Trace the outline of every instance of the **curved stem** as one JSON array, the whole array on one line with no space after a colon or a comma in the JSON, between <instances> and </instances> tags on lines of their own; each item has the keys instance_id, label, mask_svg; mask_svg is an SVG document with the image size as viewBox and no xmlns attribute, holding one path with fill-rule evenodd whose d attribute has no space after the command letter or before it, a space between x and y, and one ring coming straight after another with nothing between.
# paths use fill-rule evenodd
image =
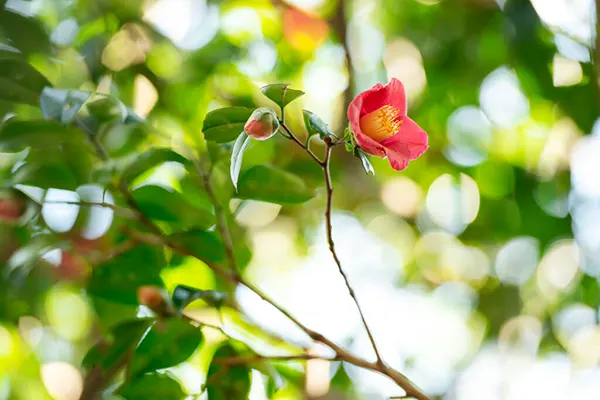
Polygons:
<instances>
[{"instance_id":1,"label":"curved stem","mask_svg":"<svg viewBox=\"0 0 600 400\"><path fill-rule=\"evenodd\" d=\"M295 136L291 130L287 127L283 121L280 121L280 125L286 132L289 136L288 138L292 140L308 153L313 159L318 164L322 167L324 166L324 162L320 160L318 156L306 145Z\"/></svg>"},{"instance_id":2,"label":"curved stem","mask_svg":"<svg viewBox=\"0 0 600 400\"><path fill-rule=\"evenodd\" d=\"M234 252L232 238L229 229L227 229L227 223L223 209L214 192L210 183L210 176L206 174L197 160L194 160L194 165L199 175L202 179L205 189L209 198L215 209L216 221L217 228L224 243L226 254L229 264L229 266L233 274L237 276L238 270Z\"/></svg>"},{"instance_id":3,"label":"curved stem","mask_svg":"<svg viewBox=\"0 0 600 400\"><path fill-rule=\"evenodd\" d=\"M327 192L327 200L325 212L326 228L327 238L329 249L338 268L339 272L342 276L349 293L353 300L360 315L361 319L377 358L377 363L382 363L382 359L377 346L373 335L369 327L357 297L353 288L349 281L348 277L342 267L341 262L336 252L332 231L332 218L331 218L333 194L333 188L329 166L332 147L332 142L330 138L326 136L325 140L326 146L326 152L323 169Z\"/></svg>"},{"instance_id":4,"label":"curved stem","mask_svg":"<svg viewBox=\"0 0 600 400\"><path fill-rule=\"evenodd\" d=\"M321 334L305 326L290 313L260 290L242 277L236 269L227 270L208 263L208 267L218 275L235 284L240 284L245 286L283 314L309 336L314 341L323 343L332 349L336 354L335 359L347 362L356 366L380 373L391 379L405 391L407 397L412 397L418 400L430 400L430 398L425 394L404 375L385 364L379 356L377 362L371 362L354 355ZM180 254L199 259L198 255L168 238L152 220L145 215L131 194L125 182L121 180L119 187L129 207L134 210L138 221L147 227L151 233L139 232L129 230L134 241L166 246ZM339 268L346 281L347 286L358 307L362 318L362 312L337 256L331 235L331 204L333 191L329 171L329 163L331 152L331 148L335 145L329 137L325 138L326 148L326 157L323 162L313 153L285 127L284 128L296 143L305 150L324 170L328 195L326 214L328 229L328 238L330 249ZM224 245L227 249L227 254L231 256L232 267L236 267L233 255L233 246L229 232L222 209L211 187L210 180L196 160L195 165L202 177L205 185L212 195L208 195L215 206L215 212L221 214L218 218L219 224L219 231L223 236ZM100 392L110 379L105 376L96 377L93 373L87 376L81 400L91 400ZM96 140L91 140L98 154L104 160L110 159L101 144ZM122 365L115 365L116 372ZM366 322L363 316L363 322L366 327ZM372 336L367 328L372 341Z\"/></svg>"}]
</instances>

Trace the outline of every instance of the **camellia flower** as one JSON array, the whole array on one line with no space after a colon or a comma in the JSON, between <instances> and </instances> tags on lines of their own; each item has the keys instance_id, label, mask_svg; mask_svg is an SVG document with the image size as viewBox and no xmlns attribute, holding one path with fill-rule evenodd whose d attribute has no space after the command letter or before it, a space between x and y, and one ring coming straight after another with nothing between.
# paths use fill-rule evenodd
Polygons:
<instances>
[{"instance_id":1,"label":"camellia flower","mask_svg":"<svg viewBox=\"0 0 600 400\"><path fill-rule=\"evenodd\" d=\"M276 114L271 108L261 107L254 110L254 111L244 126L244 130L250 138L258 140L266 140L273 136L279 128L279 123Z\"/></svg>"},{"instance_id":2,"label":"camellia flower","mask_svg":"<svg viewBox=\"0 0 600 400\"><path fill-rule=\"evenodd\" d=\"M425 131L418 126L414 121L407 116L407 103L405 90L403 85L397 78L393 78L386 87L378 83L370 89L359 94L350 104L347 112L352 132L357 144L365 152L383 158L387 157L392 167L396 170L402 170L406 168L409 162L421 156L428 149L428 137Z\"/></svg>"}]
</instances>

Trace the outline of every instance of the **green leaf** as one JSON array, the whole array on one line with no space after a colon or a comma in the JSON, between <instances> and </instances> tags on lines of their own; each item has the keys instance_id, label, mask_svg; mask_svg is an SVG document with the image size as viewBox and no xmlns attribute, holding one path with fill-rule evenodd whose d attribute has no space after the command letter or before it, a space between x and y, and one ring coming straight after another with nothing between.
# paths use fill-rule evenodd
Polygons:
<instances>
[{"instance_id":1,"label":"green leaf","mask_svg":"<svg viewBox=\"0 0 600 400\"><path fill-rule=\"evenodd\" d=\"M4 34L7 35L15 47L26 54L37 53L48 53L51 49L49 37L41 21L32 17L28 17L16 12L13 12L8 9L3 10L0 6L0 25Z\"/></svg>"},{"instance_id":2,"label":"green leaf","mask_svg":"<svg viewBox=\"0 0 600 400\"><path fill-rule=\"evenodd\" d=\"M109 342L102 341L91 348L83 359L82 364L84 367L98 366L105 371L109 369L118 362L122 357L126 357L137 345L144 334L151 325L152 319L136 319L124 322L116 326L110 333Z\"/></svg>"},{"instance_id":3,"label":"green leaf","mask_svg":"<svg viewBox=\"0 0 600 400\"><path fill-rule=\"evenodd\" d=\"M150 218L155 220L167 222L177 227L185 228L196 227L206 229L214 225L216 219L210 210L197 207L185 200L182 194L156 185L145 185L136 189L132 192L132 196L144 214Z\"/></svg>"},{"instance_id":4,"label":"green leaf","mask_svg":"<svg viewBox=\"0 0 600 400\"><path fill-rule=\"evenodd\" d=\"M102 96L87 103L86 107L91 116L95 118L98 121L103 123L112 121L117 119L121 122L125 122L129 112L127 108L123 103L123 102L114 96L108 95L102 95Z\"/></svg>"},{"instance_id":5,"label":"green leaf","mask_svg":"<svg viewBox=\"0 0 600 400\"><path fill-rule=\"evenodd\" d=\"M203 130L204 136L207 141L213 141L219 143L233 142L244 129L244 125L250 117L254 109L236 106L237 107L230 107L217 109L210 112L206 115L203 125Z\"/></svg>"},{"instance_id":6,"label":"green leaf","mask_svg":"<svg viewBox=\"0 0 600 400\"><path fill-rule=\"evenodd\" d=\"M81 144L86 143L86 138L83 132L69 126L63 126L54 121L36 120L30 120L26 121L12 118L0 126L0 151L21 151L28 147L43 149L48 148L55 148L66 143L71 143L78 142Z\"/></svg>"},{"instance_id":7,"label":"green leaf","mask_svg":"<svg viewBox=\"0 0 600 400\"><path fill-rule=\"evenodd\" d=\"M202 331L185 320L177 318L171 318L166 320L160 320L156 322L144 337L136 349L132 365L132 375L135 376L140 374L174 366L187 360L196 350L201 343L203 338Z\"/></svg>"},{"instance_id":8,"label":"green leaf","mask_svg":"<svg viewBox=\"0 0 600 400\"><path fill-rule=\"evenodd\" d=\"M262 93L271 100L280 106L282 112L287 105L293 101L304 95L304 92L297 90L289 89L289 84L271 84L261 88Z\"/></svg>"},{"instance_id":9,"label":"green leaf","mask_svg":"<svg viewBox=\"0 0 600 400\"><path fill-rule=\"evenodd\" d=\"M315 114L307 110L303 110L303 117L306 128L308 132L309 137L318 134L322 140L323 139L328 136L332 136L335 137L335 134L329 129L327 124L323 121Z\"/></svg>"},{"instance_id":10,"label":"green leaf","mask_svg":"<svg viewBox=\"0 0 600 400\"><path fill-rule=\"evenodd\" d=\"M43 89L50 84L46 78L37 70L27 63L26 59L19 54L10 51L0 50L0 89L0 99L11 102L38 105L40 95Z\"/></svg>"},{"instance_id":11,"label":"green leaf","mask_svg":"<svg viewBox=\"0 0 600 400\"><path fill-rule=\"evenodd\" d=\"M280 204L297 204L305 202L309 200L314 196L314 192L306 187L306 185L302 179L296 175L290 173L270 166L257 165L249 169L242 174L239 181L237 197L241 199L248 199L268 202Z\"/></svg>"},{"instance_id":12,"label":"green leaf","mask_svg":"<svg viewBox=\"0 0 600 400\"><path fill-rule=\"evenodd\" d=\"M193 301L201 299L205 301L209 305L218 308L223 304L226 294L222 292L211 290L204 290L198 289L184 285L177 285L174 290L172 295L173 305L180 312Z\"/></svg>"},{"instance_id":13,"label":"green leaf","mask_svg":"<svg viewBox=\"0 0 600 400\"><path fill-rule=\"evenodd\" d=\"M149 373L136 378L123 387L120 393L123 397L129 400L151 399L172 400L180 400L186 396L179 383L167 374Z\"/></svg>"},{"instance_id":14,"label":"green leaf","mask_svg":"<svg viewBox=\"0 0 600 400\"><path fill-rule=\"evenodd\" d=\"M224 262L226 259L225 249L223 244L216 233L212 231L190 230L189 231L177 233L169 236L170 240L180 245L195 256L207 263L217 263Z\"/></svg>"},{"instance_id":15,"label":"green leaf","mask_svg":"<svg viewBox=\"0 0 600 400\"><path fill-rule=\"evenodd\" d=\"M367 154L358 147L354 147L354 154L361 162L364 169L367 174L371 174L374 175L375 173L374 169L371 163Z\"/></svg>"},{"instance_id":16,"label":"green leaf","mask_svg":"<svg viewBox=\"0 0 600 400\"><path fill-rule=\"evenodd\" d=\"M243 131L237 138L232 150L230 166L230 176L234 187L237 188L238 179L242 164L243 158L243 154L248 147L250 143L250 137Z\"/></svg>"},{"instance_id":17,"label":"green leaf","mask_svg":"<svg viewBox=\"0 0 600 400\"><path fill-rule=\"evenodd\" d=\"M76 178L66 162L54 159L46 160L37 159L22 165L13 173L11 180L13 184L21 184L39 187L44 189L51 188L70 190L74 190L79 186Z\"/></svg>"},{"instance_id":18,"label":"green leaf","mask_svg":"<svg viewBox=\"0 0 600 400\"><path fill-rule=\"evenodd\" d=\"M40 107L45 118L49 120L54 120L64 124L69 124L74 120L79 110L91 95L91 93L89 92L74 90L58 89L54 89L50 87L45 87L42 92L40 98Z\"/></svg>"},{"instance_id":19,"label":"green leaf","mask_svg":"<svg viewBox=\"0 0 600 400\"><path fill-rule=\"evenodd\" d=\"M141 174L157 166L166 162L178 162L183 164L187 163L187 159L179 154L168 148L152 148L135 157L135 159L125 167L125 171L123 175L123 178L126 183L130 183Z\"/></svg>"},{"instance_id":20,"label":"green leaf","mask_svg":"<svg viewBox=\"0 0 600 400\"><path fill-rule=\"evenodd\" d=\"M141 286L149 285L164 286L160 273L161 268L166 265L165 257L160 247L153 247L146 245L139 245L103 264L99 265L94 268L88 284L88 292L94 296L119 303L132 304L138 304L137 289Z\"/></svg>"},{"instance_id":21,"label":"green leaf","mask_svg":"<svg viewBox=\"0 0 600 400\"><path fill-rule=\"evenodd\" d=\"M207 374L206 383L209 400L219 400L248 399L251 383L251 378L250 369L244 365L235 365L231 366L220 364L214 360L216 360L234 357L240 355L233 346L227 343L219 348L216 352Z\"/></svg>"}]
</instances>

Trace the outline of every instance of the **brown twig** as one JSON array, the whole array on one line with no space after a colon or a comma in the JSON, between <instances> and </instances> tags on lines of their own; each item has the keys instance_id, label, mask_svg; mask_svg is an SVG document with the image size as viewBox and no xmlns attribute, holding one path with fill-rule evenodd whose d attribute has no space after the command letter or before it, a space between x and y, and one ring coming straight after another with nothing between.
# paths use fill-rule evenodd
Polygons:
<instances>
[{"instance_id":1,"label":"brown twig","mask_svg":"<svg viewBox=\"0 0 600 400\"><path fill-rule=\"evenodd\" d=\"M333 194L333 188L330 171L330 161L332 146L332 141L330 137L325 137L326 149L324 164L323 166L324 178L326 184L327 198L325 213L327 239L329 248L340 273L360 315L363 325L364 326L376 355L378 363L382 363L382 359L378 349L373 335L367 323L363 312L354 290L350 283L347 275L343 269L339 258L335 249L335 245L333 240L332 227L332 218L331 218Z\"/></svg>"},{"instance_id":2,"label":"brown twig","mask_svg":"<svg viewBox=\"0 0 600 400\"><path fill-rule=\"evenodd\" d=\"M376 363L368 361L352 354L321 334L308 328L281 306L256 287L240 276L237 270L231 271L225 270L209 263L206 263L212 271L233 283L244 285L265 301L278 310L308 335L312 340L325 344L335 352L335 358L365 369L381 373L394 381L406 392L406 396L413 397L419 400L430 400L430 398L419 389L404 375L385 364L379 357ZM199 259L199 256L169 239L163 233L142 211L128 189L125 182L122 180L119 187L127 203L137 214L140 222L149 229L152 233L143 233L130 230L133 239L155 245L164 245L181 254ZM341 271L341 265L332 245L330 220L332 191L329 170L329 163L331 148L335 145L330 138L326 138L327 151L325 161L321 161L301 142L296 138L295 142L301 147L324 168L328 193L328 205L326 210L328 215L328 238L332 252ZM107 380L103 379L102 382L95 382L89 387L84 384L84 393L93 395L102 389ZM107 154L97 140L92 140L101 159L108 160ZM231 247L227 251L233 253L233 245L223 237L225 247ZM344 273L342 273L351 294L354 293ZM210 200L218 204L214 191ZM221 207L214 204L216 212L223 212ZM94 397L82 397L81 400L88 400ZM204 180L210 188L210 179ZM228 231L227 225L222 225L223 230ZM354 295L353 300L358 304ZM290 131L290 135L295 138Z\"/></svg>"},{"instance_id":3,"label":"brown twig","mask_svg":"<svg viewBox=\"0 0 600 400\"><path fill-rule=\"evenodd\" d=\"M221 269L209 266L218 274L245 286L284 315L310 337L314 341L323 343L332 349L337 354L335 358L363 368L378 372L387 376L405 390L406 394L419 400L429 400L429 397L422 392L404 375L385 364L379 355L372 335L367 325L357 299L345 273L342 268L333 243L331 225L331 214L333 190L329 170L329 164L332 147L336 145L329 136L325 139L326 147L325 161L322 161L303 144L286 126L282 124L292 139L301 147L323 168L327 187L327 199L326 218L328 227L327 232L329 247L351 295L356 304L375 351L378 357L376 362L370 362L352 354L321 334L307 327L284 308L269 297L257 287L246 281L241 276L228 274ZM210 181L206 180L207 184L210 188ZM218 200L213 196L213 201Z\"/></svg>"},{"instance_id":4,"label":"brown twig","mask_svg":"<svg viewBox=\"0 0 600 400\"><path fill-rule=\"evenodd\" d=\"M42 207L45 204L55 204L76 205L82 207L100 207L110 209L120 216L131 219L138 219L138 214L134 213L129 209L105 202L92 202L79 200L79 201L48 200L46 199L41 203Z\"/></svg>"},{"instance_id":5,"label":"brown twig","mask_svg":"<svg viewBox=\"0 0 600 400\"><path fill-rule=\"evenodd\" d=\"M98 256L90 257L89 262L95 266L103 264L109 261L130 250L138 244L138 242L134 240L125 240L111 248L107 251Z\"/></svg>"},{"instance_id":6,"label":"brown twig","mask_svg":"<svg viewBox=\"0 0 600 400\"><path fill-rule=\"evenodd\" d=\"M226 254L229 264L229 266L232 272L237 275L238 273L237 263L233 249L233 244L230 231L227 228L227 223L223 209L214 192L210 180L210 176L203 169L198 160L194 160L194 165L198 174L201 178L208 196L215 210L216 220L216 225L220 235L224 243Z\"/></svg>"},{"instance_id":7,"label":"brown twig","mask_svg":"<svg viewBox=\"0 0 600 400\"><path fill-rule=\"evenodd\" d=\"M285 136L288 138L295 142L295 143L307 152L313 159L316 162L321 166L324 166L323 162L319 158L310 148L297 138L294 134L287 126L283 121L279 121L281 126L289 136Z\"/></svg>"},{"instance_id":8,"label":"brown twig","mask_svg":"<svg viewBox=\"0 0 600 400\"><path fill-rule=\"evenodd\" d=\"M255 354L255 355L221 358L213 359L213 363L232 366L233 365L243 365L258 361L302 361L313 360L336 361L340 359L336 357L332 358L328 358L316 355L307 354L303 354L280 356L266 356Z\"/></svg>"}]
</instances>

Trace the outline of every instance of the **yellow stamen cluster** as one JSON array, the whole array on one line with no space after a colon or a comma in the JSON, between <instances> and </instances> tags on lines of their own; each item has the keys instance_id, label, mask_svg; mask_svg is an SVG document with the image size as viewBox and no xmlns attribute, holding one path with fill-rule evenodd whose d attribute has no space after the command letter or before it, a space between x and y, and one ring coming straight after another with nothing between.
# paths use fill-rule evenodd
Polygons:
<instances>
[{"instance_id":1,"label":"yellow stamen cluster","mask_svg":"<svg viewBox=\"0 0 600 400\"><path fill-rule=\"evenodd\" d=\"M401 122L398 118L398 109L390 105L386 105L364 116L360 120L360 125L362 132L376 141L380 142L394 135L400 130Z\"/></svg>"}]
</instances>

